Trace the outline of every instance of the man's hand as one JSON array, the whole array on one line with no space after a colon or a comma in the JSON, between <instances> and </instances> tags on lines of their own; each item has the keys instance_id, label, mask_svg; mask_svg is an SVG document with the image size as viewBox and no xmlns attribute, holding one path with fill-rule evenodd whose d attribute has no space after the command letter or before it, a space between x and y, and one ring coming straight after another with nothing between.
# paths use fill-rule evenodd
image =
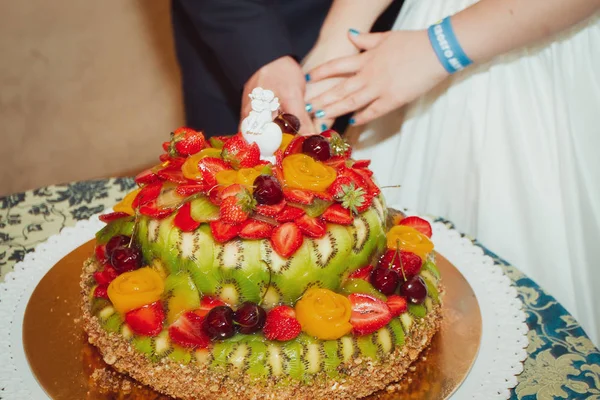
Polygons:
<instances>
[{"instance_id":1,"label":"man's hand","mask_svg":"<svg viewBox=\"0 0 600 400\"><path fill-rule=\"evenodd\" d=\"M241 121L250 113L251 107L249 95L255 87L260 87L273 91L279 99L281 105L281 109L287 113L291 113L299 118L301 124L300 131L301 134L311 134L313 127L311 119L305 108L306 106L304 102L306 82L305 81L305 76L299 64L291 56L285 56L275 60L259 69L250 77L244 86L243 95L242 93Z\"/></svg>"}]
</instances>

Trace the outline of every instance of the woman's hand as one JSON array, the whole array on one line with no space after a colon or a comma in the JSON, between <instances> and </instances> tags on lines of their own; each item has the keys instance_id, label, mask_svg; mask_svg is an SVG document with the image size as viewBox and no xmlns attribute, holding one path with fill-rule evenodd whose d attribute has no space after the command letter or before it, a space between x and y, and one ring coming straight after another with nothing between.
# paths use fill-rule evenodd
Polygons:
<instances>
[{"instance_id":1,"label":"woman's hand","mask_svg":"<svg viewBox=\"0 0 600 400\"><path fill-rule=\"evenodd\" d=\"M334 77L343 77L347 78L331 89L310 100L318 127L324 120L331 121L338 116L359 110L351 120L351 124L356 125L364 124L406 104L428 91L447 77L448 73L444 70L432 48L425 30L418 31L392 31L383 33L361 34L348 33L349 38L357 48L365 51L360 54L342 58L325 63L310 72L311 82L317 82Z\"/></svg>"}]
</instances>

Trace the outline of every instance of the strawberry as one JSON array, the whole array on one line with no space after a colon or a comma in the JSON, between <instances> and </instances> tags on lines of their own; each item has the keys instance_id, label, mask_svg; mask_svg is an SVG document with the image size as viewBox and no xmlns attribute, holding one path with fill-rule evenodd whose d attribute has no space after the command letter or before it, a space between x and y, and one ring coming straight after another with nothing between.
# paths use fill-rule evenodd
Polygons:
<instances>
[{"instance_id":1,"label":"strawberry","mask_svg":"<svg viewBox=\"0 0 600 400\"><path fill-rule=\"evenodd\" d=\"M415 216L411 216L405 218L400 221L399 225L409 226L415 229L425 235L430 239L432 235L432 229L430 223L422 218Z\"/></svg>"},{"instance_id":2,"label":"strawberry","mask_svg":"<svg viewBox=\"0 0 600 400\"><path fill-rule=\"evenodd\" d=\"M111 266L110 265L106 265L102 271L97 271L93 274L94 278L99 285L104 285L108 286L118 275L117 271Z\"/></svg>"},{"instance_id":3,"label":"strawberry","mask_svg":"<svg viewBox=\"0 0 600 400\"><path fill-rule=\"evenodd\" d=\"M173 224L184 232L192 232L200 226L200 222L194 220L191 216L191 203L186 201L179 209L173 221Z\"/></svg>"},{"instance_id":4,"label":"strawberry","mask_svg":"<svg viewBox=\"0 0 600 400\"><path fill-rule=\"evenodd\" d=\"M334 198L333 197L330 193L326 192L322 192L312 191L311 192L314 196L316 198L329 202L333 202Z\"/></svg>"},{"instance_id":5,"label":"strawberry","mask_svg":"<svg viewBox=\"0 0 600 400\"><path fill-rule=\"evenodd\" d=\"M248 143L242 135L238 134L225 142L222 149L221 157L236 169L245 168L254 168L260 161L260 149L256 143Z\"/></svg>"},{"instance_id":6,"label":"strawberry","mask_svg":"<svg viewBox=\"0 0 600 400\"><path fill-rule=\"evenodd\" d=\"M393 317L396 317L403 313L407 311L407 302L405 298L398 295L392 294L387 297L387 301L386 303L390 309Z\"/></svg>"},{"instance_id":7,"label":"strawberry","mask_svg":"<svg viewBox=\"0 0 600 400\"><path fill-rule=\"evenodd\" d=\"M351 211L345 208L340 204L336 203L328 207L325 211L321 216L321 218L328 222L334 223L342 225L348 225L352 224L353 220L351 213Z\"/></svg>"},{"instance_id":8,"label":"strawberry","mask_svg":"<svg viewBox=\"0 0 600 400\"><path fill-rule=\"evenodd\" d=\"M132 208L136 209L145 204L154 201L158 197L161 192L162 187L163 183L161 182L157 182L155 183L149 184L141 188L140 192L137 194L132 203Z\"/></svg>"},{"instance_id":9,"label":"strawberry","mask_svg":"<svg viewBox=\"0 0 600 400\"><path fill-rule=\"evenodd\" d=\"M146 336L156 336L162 331L163 323L165 317L163 308L161 302L158 301L128 312L125 316L125 321L133 331L135 334Z\"/></svg>"},{"instance_id":10,"label":"strawberry","mask_svg":"<svg viewBox=\"0 0 600 400\"><path fill-rule=\"evenodd\" d=\"M221 149L223 148L225 142L230 139L230 136L214 136L209 138L210 147Z\"/></svg>"},{"instance_id":11,"label":"strawberry","mask_svg":"<svg viewBox=\"0 0 600 400\"><path fill-rule=\"evenodd\" d=\"M355 160L352 165L352 168L365 169L369 167L371 163L371 160Z\"/></svg>"},{"instance_id":12,"label":"strawberry","mask_svg":"<svg viewBox=\"0 0 600 400\"><path fill-rule=\"evenodd\" d=\"M274 228L273 225L266 222L259 221L252 219L248 219L243 225L239 234L240 237L246 239L265 239L270 237Z\"/></svg>"},{"instance_id":13,"label":"strawberry","mask_svg":"<svg viewBox=\"0 0 600 400\"><path fill-rule=\"evenodd\" d=\"M124 212L110 212L112 213L103 214L99 216L99 220L105 223L109 223L118 219L130 216L130 215Z\"/></svg>"},{"instance_id":14,"label":"strawberry","mask_svg":"<svg viewBox=\"0 0 600 400\"><path fill-rule=\"evenodd\" d=\"M303 143L306 139L306 136L296 135L290 142L284 151L283 155L283 159L289 155L298 153L302 152L302 147Z\"/></svg>"},{"instance_id":15,"label":"strawberry","mask_svg":"<svg viewBox=\"0 0 600 400\"><path fill-rule=\"evenodd\" d=\"M177 194L178 194L183 197L187 197L197 193L203 192L206 188L204 185L200 184L186 184L182 185L178 185L176 189Z\"/></svg>"},{"instance_id":16,"label":"strawberry","mask_svg":"<svg viewBox=\"0 0 600 400\"><path fill-rule=\"evenodd\" d=\"M273 166L272 169L272 174L280 183L285 181L283 173L281 166Z\"/></svg>"},{"instance_id":17,"label":"strawberry","mask_svg":"<svg viewBox=\"0 0 600 400\"><path fill-rule=\"evenodd\" d=\"M186 156L195 154L207 146L207 143L202 133L186 127L181 127L174 131L171 136L171 139L168 150L169 154L173 157L179 155Z\"/></svg>"},{"instance_id":18,"label":"strawberry","mask_svg":"<svg viewBox=\"0 0 600 400\"><path fill-rule=\"evenodd\" d=\"M213 157L203 157L198 163L198 168L202 174L202 176L205 184L209 189L217 184L216 178L216 174L221 171L231 169L229 165L226 162L219 158Z\"/></svg>"},{"instance_id":19,"label":"strawberry","mask_svg":"<svg viewBox=\"0 0 600 400\"><path fill-rule=\"evenodd\" d=\"M285 200L282 200L282 201L278 203L273 205L269 205L259 204L255 207L255 211L256 213L270 217L273 217L282 212L286 206L286 204Z\"/></svg>"},{"instance_id":20,"label":"strawberry","mask_svg":"<svg viewBox=\"0 0 600 400\"><path fill-rule=\"evenodd\" d=\"M314 194L310 191L301 189L287 188L283 190L285 199L289 201L289 202L298 203L306 205L310 205L314 198Z\"/></svg>"},{"instance_id":21,"label":"strawberry","mask_svg":"<svg viewBox=\"0 0 600 400\"><path fill-rule=\"evenodd\" d=\"M301 333L301 326L296 317L294 309L288 306L282 305L274 308L268 312L263 330L264 335L268 340L287 341L295 338Z\"/></svg>"},{"instance_id":22,"label":"strawberry","mask_svg":"<svg viewBox=\"0 0 600 400\"><path fill-rule=\"evenodd\" d=\"M247 193L247 190L243 185L239 184L232 184L220 190L220 195L221 201L228 197L236 196L242 193Z\"/></svg>"},{"instance_id":23,"label":"strawberry","mask_svg":"<svg viewBox=\"0 0 600 400\"><path fill-rule=\"evenodd\" d=\"M212 186L214 187L210 188L207 192L210 202L214 204L215 205L220 206L222 202L222 199L221 194L224 189L223 187L217 186Z\"/></svg>"},{"instance_id":24,"label":"strawberry","mask_svg":"<svg viewBox=\"0 0 600 400\"><path fill-rule=\"evenodd\" d=\"M168 152L169 150L170 145L170 141L166 141L162 143L162 147L165 152Z\"/></svg>"},{"instance_id":25,"label":"strawberry","mask_svg":"<svg viewBox=\"0 0 600 400\"><path fill-rule=\"evenodd\" d=\"M95 255L98 262L102 264L106 264L108 262L108 258L106 253L106 249L105 245L99 245L95 247Z\"/></svg>"},{"instance_id":26,"label":"strawberry","mask_svg":"<svg viewBox=\"0 0 600 400\"><path fill-rule=\"evenodd\" d=\"M107 292L108 285L98 285L94 290L93 296L97 298L102 298L109 299Z\"/></svg>"},{"instance_id":27,"label":"strawberry","mask_svg":"<svg viewBox=\"0 0 600 400\"><path fill-rule=\"evenodd\" d=\"M320 219L311 217L307 215L305 215L295 221L298 226L303 233L307 236L313 238L319 238L323 237L326 233L326 223Z\"/></svg>"},{"instance_id":28,"label":"strawberry","mask_svg":"<svg viewBox=\"0 0 600 400\"><path fill-rule=\"evenodd\" d=\"M170 208L161 208L156 205L156 201L152 201L152 202L142 205L139 209L140 214L152 217L157 219L161 219L166 217L172 214L173 210Z\"/></svg>"},{"instance_id":29,"label":"strawberry","mask_svg":"<svg viewBox=\"0 0 600 400\"><path fill-rule=\"evenodd\" d=\"M220 217L223 222L234 224L238 224L244 222L249 216L249 215L253 210L256 204L254 199L246 189L242 187L242 191L235 195L231 195L227 197L224 197L222 192L222 201L220 207Z\"/></svg>"},{"instance_id":30,"label":"strawberry","mask_svg":"<svg viewBox=\"0 0 600 400\"><path fill-rule=\"evenodd\" d=\"M384 268L390 268L396 271L401 277L408 276L412 276L418 274L422 265L422 261L420 257L412 252L404 251L400 251L393 249L389 249L381 256L378 262L379 267Z\"/></svg>"},{"instance_id":31,"label":"strawberry","mask_svg":"<svg viewBox=\"0 0 600 400\"><path fill-rule=\"evenodd\" d=\"M360 336L372 333L385 326L392 319L392 313L387 304L380 300L367 294L357 293L352 293L348 297L352 307L352 311L350 319L350 323L353 328L353 334Z\"/></svg>"},{"instance_id":32,"label":"strawberry","mask_svg":"<svg viewBox=\"0 0 600 400\"><path fill-rule=\"evenodd\" d=\"M356 206L357 213L362 213L369 209L373 203L373 196L369 195L370 194L365 194L363 197L364 200L361 206Z\"/></svg>"},{"instance_id":33,"label":"strawberry","mask_svg":"<svg viewBox=\"0 0 600 400\"><path fill-rule=\"evenodd\" d=\"M160 180L159 176L152 170L154 169L148 169L139 173L134 179L137 184L140 185L148 184L156 182Z\"/></svg>"},{"instance_id":34,"label":"strawberry","mask_svg":"<svg viewBox=\"0 0 600 400\"><path fill-rule=\"evenodd\" d=\"M179 317L168 329L169 335L172 341L186 348L204 348L208 347L210 343L210 339L203 330L202 325L204 318L193 312L186 312Z\"/></svg>"},{"instance_id":35,"label":"strawberry","mask_svg":"<svg viewBox=\"0 0 600 400\"><path fill-rule=\"evenodd\" d=\"M370 276L374 266L368 265L365 266L360 268L351 273L348 277L348 278L361 279L368 281L369 281Z\"/></svg>"},{"instance_id":36,"label":"strawberry","mask_svg":"<svg viewBox=\"0 0 600 400\"><path fill-rule=\"evenodd\" d=\"M301 246L303 242L303 235L298 226L292 222L287 222L275 228L271 236L271 241L273 249L282 257L287 258L296 252Z\"/></svg>"},{"instance_id":37,"label":"strawberry","mask_svg":"<svg viewBox=\"0 0 600 400\"><path fill-rule=\"evenodd\" d=\"M332 184L328 187L327 192L335 198L341 198L344 193L342 189L344 187L348 187L354 184L353 180L347 176L338 176Z\"/></svg>"},{"instance_id":38,"label":"strawberry","mask_svg":"<svg viewBox=\"0 0 600 400\"><path fill-rule=\"evenodd\" d=\"M240 231L242 226L238 224L237 225L229 224L220 220L215 221L211 221L210 224L211 231L214 238L217 242L222 243L226 242L231 239L232 239L238 235Z\"/></svg>"},{"instance_id":39,"label":"strawberry","mask_svg":"<svg viewBox=\"0 0 600 400\"><path fill-rule=\"evenodd\" d=\"M185 184L189 183L188 179L184 176L182 170L176 167L168 167L158 171L157 174L159 177L167 181L173 182L177 184Z\"/></svg>"},{"instance_id":40,"label":"strawberry","mask_svg":"<svg viewBox=\"0 0 600 400\"><path fill-rule=\"evenodd\" d=\"M374 183L371 177L373 173L369 170L365 169L352 169L353 172L359 175L363 178L364 183L364 187L365 187L368 194L372 196L378 196L381 192L380 188Z\"/></svg>"},{"instance_id":41,"label":"strawberry","mask_svg":"<svg viewBox=\"0 0 600 400\"><path fill-rule=\"evenodd\" d=\"M275 165L281 168L282 166L283 156L284 158L282 150L278 149L279 150L276 150L274 154L275 158Z\"/></svg>"},{"instance_id":42,"label":"strawberry","mask_svg":"<svg viewBox=\"0 0 600 400\"><path fill-rule=\"evenodd\" d=\"M305 214L304 210L300 208L288 205L286 205L279 214L274 217L279 222L287 222L294 221L301 217Z\"/></svg>"},{"instance_id":43,"label":"strawberry","mask_svg":"<svg viewBox=\"0 0 600 400\"><path fill-rule=\"evenodd\" d=\"M194 311L194 313L202 317L206 316L210 310L218 306L224 306L228 305L218 298L211 296L205 296L201 299L199 308Z\"/></svg>"},{"instance_id":44,"label":"strawberry","mask_svg":"<svg viewBox=\"0 0 600 400\"><path fill-rule=\"evenodd\" d=\"M372 197L366 194L364 189L361 187L356 187L354 183L350 183L349 185L341 185L338 191L338 195L336 196L336 200L340 201L343 208L350 210L352 213L357 214L369 208L372 201Z\"/></svg>"},{"instance_id":45,"label":"strawberry","mask_svg":"<svg viewBox=\"0 0 600 400\"><path fill-rule=\"evenodd\" d=\"M332 157L324 162L327 165L337 170L344 165L345 167L345 163L346 159L344 157L340 156L332 156Z\"/></svg>"}]
</instances>

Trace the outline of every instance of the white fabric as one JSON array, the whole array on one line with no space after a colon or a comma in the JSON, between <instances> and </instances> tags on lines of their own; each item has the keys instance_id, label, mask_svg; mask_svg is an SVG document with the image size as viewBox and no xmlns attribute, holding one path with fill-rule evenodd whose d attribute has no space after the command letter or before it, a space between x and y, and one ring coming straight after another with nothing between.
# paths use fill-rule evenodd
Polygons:
<instances>
[{"instance_id":1,"label":"white fabric","mask_svg":"<svg viewBox=\"0 0 600 400\"><path fill-rule=\"evenodd\" d=\"M418 212L442 216L454 222L459 230L476 237L487 247L512 263L540 284L575 316L595 343L600 345L600 308L594 292L600 284L600 119L600 15L596 15L572 29L545 43L500 57L487 64L465 70L409 106L404 117L398 112L370 124L363 133L349 131L349 139L355 145L355 158L368 158L381 185L401 185L400 189L384 190L388 204L399 203ZM474 1L456 0L406 0L394 29L421 29L470 5Z\"/></svg>"}]
</instances>

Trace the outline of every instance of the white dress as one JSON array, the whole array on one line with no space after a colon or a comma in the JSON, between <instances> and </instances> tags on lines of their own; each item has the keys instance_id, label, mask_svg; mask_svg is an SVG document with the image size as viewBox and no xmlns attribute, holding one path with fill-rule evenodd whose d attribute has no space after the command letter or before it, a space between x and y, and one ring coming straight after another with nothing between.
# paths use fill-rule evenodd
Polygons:
<instances>
[{"instance_id":1,"label":"white dress","mask_svg":"<svg viewBox=\"0 0 600 400\"><path fill-rule=\"evenodd\" d=\"M355 158L369 158L380 185L402 185L399 189L384 189L388 204L399 204L420 213L443 216L455 223L458 230L476 237L482 244L526 273L574 315L595 343L600 344L600 122L600 15L596 14L585 22L547 42L500 57L487 64L473 67L455 75L447 82L408 106L404 112L397 112L372 123L361 133L351 130L348 135L355 148ZM421 29L474 3L466 0L406 0L394 29Z\"/></svg>"}]
</instances>

